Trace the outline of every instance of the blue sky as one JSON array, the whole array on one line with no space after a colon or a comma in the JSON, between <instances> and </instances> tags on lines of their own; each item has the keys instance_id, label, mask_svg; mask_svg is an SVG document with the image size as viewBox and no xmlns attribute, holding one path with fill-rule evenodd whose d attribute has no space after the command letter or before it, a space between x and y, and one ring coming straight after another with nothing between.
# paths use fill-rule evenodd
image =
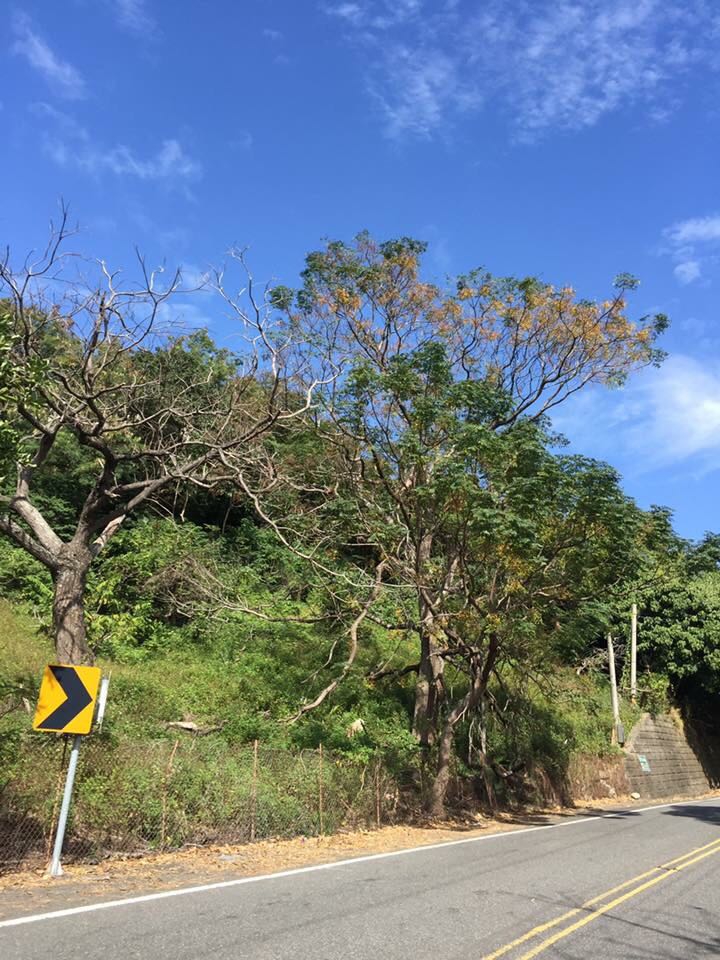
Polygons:
<instances>
[{"instance_id":1,"label":"blue sky","mask_svg":"<svg viewBox=\"0 0 720 960\"><path fill-rule=\"evenodd\" d=\"M437 279L482 264L497 274L536 274L553 283L571 283L583 296L605 296L616 273L629 270L643 281L630 306L633 314L667 311L673 324L663 343L670 356L661 370L642 373L621 391L591 390L557 413L556 422L579 451L606 459L622 472L626 489L645 506L658 502L674 509L678 531L691 538L720 527L717 491L720 466L720 200L718 179L720 134L720 8L715 0L488 0L217 0L203 4L189 0L39 0L9 7L0 56L0 117L2 121L0 240L19 252L38 245L62 195L83 227L77 245L116 266L131 267L135 244L152 260L184 265L189 275L221 260L229 244L249 245L255 276L294 284L305 253L326 237L348 238L365 227L380 238L406 234L430 241L426 271ZM219 340L229 332L207 299L186 300L179 308L190 323L208 319Z\"/></svg>"}]
</instances>

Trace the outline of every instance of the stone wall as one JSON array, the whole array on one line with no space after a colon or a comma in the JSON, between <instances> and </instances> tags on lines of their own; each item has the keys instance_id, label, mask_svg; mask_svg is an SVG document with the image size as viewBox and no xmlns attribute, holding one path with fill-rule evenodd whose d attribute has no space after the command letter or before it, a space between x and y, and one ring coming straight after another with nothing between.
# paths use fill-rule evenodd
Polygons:
<instances>
[{"instance_id":1,"label":"stone wall","mask_svg":"<svg viewBox=\"0 0 720 960\"><path fill-rule=\"evenodd\" d=\"M573 801L578 802L585 800L590 801L598 799L611 799L627 796L631 791L627 778L623 756L618 754L602 757L592 754L577 754L572 757L568 771L569 794Z\"/></svg>"},{"instance_id":2,"label":"stone wall","mask_svg":"<svg viewBox=\"0 0 720 960\"><path fill-rule=\"evenodd\" d=\"M662 715L653 717L646 713L634 727L625 746L625 769L630 792L637 792L642 798L655 799L676 796L699 796L709 791L711 786L702 763L689 743L679 715Z\"/></svg>"}]
</instances>

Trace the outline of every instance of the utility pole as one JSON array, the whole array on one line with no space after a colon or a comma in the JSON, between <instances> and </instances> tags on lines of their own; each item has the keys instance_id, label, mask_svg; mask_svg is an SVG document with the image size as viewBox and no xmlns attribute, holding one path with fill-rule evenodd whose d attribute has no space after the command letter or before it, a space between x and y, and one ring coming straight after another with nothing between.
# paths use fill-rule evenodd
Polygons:
<instances>
[{"instance_id":1,"label":"utility pole","mask_svg":"<svg viewBox=\"0 0 720 960\"><path fill-rule=\"evenodd\" d=\"M624 743L624 730L620 720L619 699L618 694L615 663L614 648L611 634L608 633L607 638L609 669L614 726L613 730L614 732L613 741L621 744Z\"/></svg>"},{"instance_id":2,"label":"utility pole","mask_svg":"<svg viewBox=\"0 0 720 960\"><path fill-rule=\"evenodd\" d=\"M634 706L637 699L637 604L633 602L631 608L631 652L630 675L630 688L631 700Z\"/></svg>"}]
</instances>

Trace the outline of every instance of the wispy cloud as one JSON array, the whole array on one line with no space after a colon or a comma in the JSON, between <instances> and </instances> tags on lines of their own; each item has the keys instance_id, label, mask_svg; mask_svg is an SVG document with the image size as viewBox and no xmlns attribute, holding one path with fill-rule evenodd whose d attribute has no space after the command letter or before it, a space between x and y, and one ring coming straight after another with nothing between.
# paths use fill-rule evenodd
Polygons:
<instances>
[{"instance_id":1,"label":"wispy cloud","mask_svg":"<svg viewBox=\"0 0 720 960\"><path fill-rule=\"evenodd\" d=\"M687 355L675 354L658 370L650 369L639 375L622 390L612 392L593 390L582 395L555 419L555 425L582 449L615 463L623 462L632 463L632 472L640 473L683 463L705 473L720 469L720 363L702 363Z\"/></svg>"},{"instance_id":2,"label":"wispy cloud","mask_svg":"<svg viewBox=\"0 0 720 960\"><path fill-rule=\"evenodd\" d=\"M688 245L700 242L715 241L720 241L720 215L716 215L688 219L677 223L667 229L667 236L677 245Z\"/></svg>"},{"instance_id":3,"label":"wispy cloud","mask_svg":"<svg viewBox=\"0 0 720 960\"><path fill-rule=\"evenodd\" d=\"M482 101L480 91L464 79L462 70L454 58L434 49L397 46L387 53L386 66L394 77L394 87L388 88L382 77L375 76L370 83L370 89L382 107L385 115L387 134L394 139L407 133L427 138L441 127L449 112L461 113L478 107Z\"/></svg>"},{"instance_id":4,"label":"wispy cloud","mask_svg":"<svg viewBox=\"0 0 720 960\"><path fill-rule=\"evenodd\" d=\"M669 253L675 263L674 274L681 284L689 284L700 279L716 265L720 256L720 215L690 218L673 224L663 232L663 251Z\"/></svg>"},{"instance_id":5,"label":"wispy cloud","mask_svg":"<svg viewBox=\"0 0 720 960\"><path fill-rule=\"evenodd\" d=\"M102 155L94 153L88 157L89 165L99 169L106 168L116 175L130 175L143 180L196 179L201 173L201 166L186 153L180 142L175 139L166 139L154 155L141 159L127 145L118 144Z\"/></svg>"},{"instance_id":6,"label":"wispy cloud","mask_svg":"<svg viewBox=\"0 0 720 960\"><path fill-rule=\"evenodd\" d=\"M173 138L165 139L155 153L144 157L139 155L129 146L121 143L111 146L103 146L81 125L69 115L46 104L34 104L33 111L52 123L52 129L44 130L44 147L49 156L60 166L75 167L97 175L107 172L119 176L129 176L144 181L186 182L198 179L202 174L202 168L198 161L189 156L179 141Z\"/></svg>"},{"instance_id":7,"label":"wispy cloud","mask_svg":"<svg viewBox=\"0 0 720 960\"><path fill-rule=\"evenodd\" d=\"M175 330L178 324L185 327L188 331L213 327L213 317L209 310L209 304L203 306L189 300L180 301L176 299L172 299L161 304L158 311L158 318L161 325L172 325ZM187 291L186 295L194 295Z\"/></svg>"},{"instance_id":8,"label":"wispy cloud","mask_svg":"<svg viewBox=\"0 0 720 960\"><path fill-rule=\"evenodd\" d=\"M141 35L148 36L156 30L156 22L149 12L145 0L107 0L113 11L117 23L126 30Z\"/></svg>"},{"instance_id":9,"label":"wispy cloud","mask_svg":"<svg viewBox=\"0 0 720 960\"><path fill-rule=\"evenodd\" d=\"M673 272L677 279L684 285L690 284L701 277L701 270L700 263L696 260L684 260L676 265Z\"/></svg>"},{"instance_id":10,"label":"wispy cloud","mask_svg":"<svg viewBox=\"0 0 720 960\"><path fill-rule=\"evenodd\" d=\"M517 137L533 138L552 128L577 129L593 126L609 113L632 106L641 106L649 119L656 122L667 117L678 102L677 80L694 65L711 62L714 55L711 34L717 27L716 17L706 0L559 0L495 0L439 3L428 0L368 0L323 4L325 12L344 23L354 41L363 45L370 65L367 84L384 111L388 135L395 137L405 134L428 136L455 117L490 102L507 117Z\"/></svg>"},{"instance_id":11,"label":"wispy cloud","mask_svg":"<svg viewBox=\"0 0 720 960\"><path fill-rule=\"evenodd\" d=\"M267 27L262 30L262 36L276 47L277 51L273 57L273 63L279 66L286 66L291 62L290 58L282 49L284 45L285 38L285 34L274 28Z\"/></svg>"},{"instance_id":12,"label":"wispy cloud","mask_svg":"<svg viewBox=\"0 0 720 960\"><path fill-rule=\"evenodd\" d=\"M56 54L42 36L34 28L31 20L26 14L18 14L13 20L13 30L15 38L12 48L14 53L21 56L39 73L44 77L54 95L69 99L80 99L87 95L85 82L81 74L73 65Z\"/></svg>"},{"instance_id":13,"label":"wispy cloud","mask_svg":"<svg viewBox=\"0 0 720 960\"><path fill-rule=\"evenodd\" d=\"M337 2L324 4L323 9L329 15L335 17L352 25L366 29L383 31L395 26L404 25L423 12L424 0L363 0L363 2L348 2L348 0L341 0ZM446 4L444 9L448 10L453 4Z\"/></svg>"},{"instance_id":14,"label":"wispy cloud","mask_svg":"<svg viewBox=\"0 0 720 960\"><path fill-rule=\"evenodd\" d=\"M184 263L180 268L182 284L182 289L204 296L211 296L213 292L209 285L212 279L212 272L210 268L204 268L192 263Z\"/></svg>"},{"instance_id":15,"label":"wispy cloud","mask_svg":"<svg viewBox=\"0 0 720 960\"><path fill-rule=\"evenodd\" d=\"M355 26L362 25L366 18L366 11L363 4L353 2L339 2L341 3L328 4L324 5L323 10L329 15L345 21Z\"/></svg>"}]
</instances>

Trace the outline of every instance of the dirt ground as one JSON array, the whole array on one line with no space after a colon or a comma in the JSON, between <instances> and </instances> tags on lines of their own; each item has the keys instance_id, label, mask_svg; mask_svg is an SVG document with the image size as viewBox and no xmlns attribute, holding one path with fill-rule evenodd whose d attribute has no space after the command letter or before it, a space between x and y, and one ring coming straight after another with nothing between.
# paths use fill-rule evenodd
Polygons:
<instances>
[{"instance_id":1,"label":"dirt ground","mask_svg":"<svg viewBox=\"0 0 720 960\"><path fill-rule=\"evenodd\" d=\"M547 825L570 818L647 805L652 801L593 801L592 806L524 811L436 824L392 826L375 830L287 840L269 840L237 846L208 846L135 858L116 858L97 864L68 864L63 877L55 879L47 878L42 870L19 872L0 878L0 920L31 913L50 911L98 901L120 899L146 893L270 873L377 853L386 852L521 829L525 827Z\"/></svg>"}]
</instances>

